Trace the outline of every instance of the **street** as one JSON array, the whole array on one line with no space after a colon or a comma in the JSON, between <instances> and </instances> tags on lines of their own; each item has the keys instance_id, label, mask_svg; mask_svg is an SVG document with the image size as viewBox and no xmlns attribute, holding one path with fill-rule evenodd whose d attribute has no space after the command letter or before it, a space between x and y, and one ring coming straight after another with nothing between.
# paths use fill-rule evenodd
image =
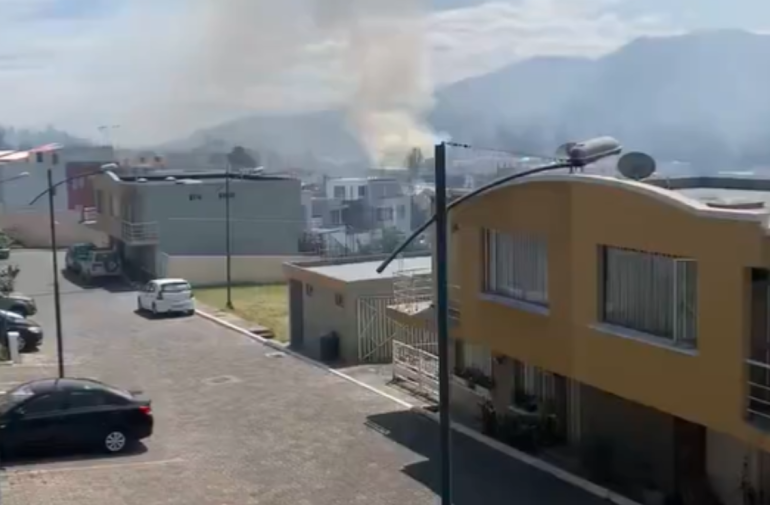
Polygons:
<instances>
[{"instance_id":1,"label":"street","mask_svg":"<svg viewBox=\"0 0 770 505\"><path fill-rule=\"evenodd\" d=\"M67 376L92 377L127 388L140 388L152 398L156 422L155 433L138 452L116 457L89 456L6 462L0 487L3 505L223 505L262 504L277 505L404 504L427 505L437 502L437 425L368 390L197 317L151 320L135 313L136 294L128 290L83 289L63 279L62 300ZM473 440L454 434L455 503L459 505L538 504L600 505L600 499L500 454ZM29 379L56 375L56 351L50 256L47 252L14 251L11 262L22 267L16 290L35 296L40 312L34 317L45 329L45 346L21 365L0 367L0 390Z\"/></svg>"}]
</instances>

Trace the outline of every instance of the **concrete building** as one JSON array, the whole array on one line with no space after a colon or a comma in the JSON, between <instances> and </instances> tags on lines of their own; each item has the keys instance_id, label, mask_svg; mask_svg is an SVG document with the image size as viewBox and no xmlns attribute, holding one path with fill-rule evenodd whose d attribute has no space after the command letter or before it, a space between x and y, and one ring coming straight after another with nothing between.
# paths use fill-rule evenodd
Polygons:
<instances>
[{"instance_id":1,"label":"concrete building","mask_svg":"<svg viewBox=\"0 0 770 505\"><path fill-rule=\"evenodd\" d=\"M408 258L378 274L374 271L379 262L376 258L309 261L284 264L284 273L290 285L290 336L292 346L315 358L321 356L321 338L333 332L339 339L339 360L346 364L370 362L382 363L391 361L392 338L397 329L396 322L387 316L387 307L393 303L393 277L396 272L406 267L420 269L429 268L431 261L430 256ZM435 342L423 340L429 337L426 331L416 330L411 332L400 332L402 339L412 345L429 344L435 353Z\"/></svg>"},{"instance_id":2,"label":"concrete building","mask_svg":"<svg viewBox=\"0 0 770 505\"><path fill-rule=\"evenodd\" d=\"M26 151L0 152L0 180L15 179L25 172L30 175L0 185L0 227L29 247L47 247L50 243L48 205L48 198L42 198L32 207L29 203L47 188L47 170L51 170L54 184L70 180L55 192L54 205L56 216L59 245L66 246L72 243L87 241L102 242L107 238L81 224L83 209L94 205L93 198L92 179L84 175L100 170L101 165L114 161L114 153L112 147L84 146L62 146L58 144L50 144Z\"/></svg>"},{"instance_id":3,"label":"concrete building","mask_svg":"<svg viewBox=\"0 0 770 505\"><path fill-rule=\"evenodd\" d=\"M455 382L468 384L477 397L466 401L465 409L479 413L477 402L486 397L494 403L500 424L536 417L550 436L538 449L542 455L642 501L677 494L685 503L739 505L750 495L770 494L770 359L768 294L770 287L770 181L707 178L638 182L593 174L535 176L493 190L460 206L451 213L450 282L457 287L455 322L451 327ZM407 327L434 330L432 292L398 298L387 313ZM453 397L469 396L454 387Z\"/></svg>"},{"instance_id":4,"label":"concrete building","mask_svg":"<svg viewBox=\"0 0 770 505\"><path fill-rule=\"evenodd\" d=\"M151 275L158 275L164 270L161 255L174 256L223 257L226 253L226 199L230 197L230 249L233 256L280 257L296 257L305 224L302 213L300 181L293 179L245 175L230 175L230 195L226 193L225 173L185 173L178 178L168 171L146 171L138 178L129 170L118 173L111 171L94 178L95 194L96 228L107 233L124 256L126 262Z\"/></svg>"}]
</instances>

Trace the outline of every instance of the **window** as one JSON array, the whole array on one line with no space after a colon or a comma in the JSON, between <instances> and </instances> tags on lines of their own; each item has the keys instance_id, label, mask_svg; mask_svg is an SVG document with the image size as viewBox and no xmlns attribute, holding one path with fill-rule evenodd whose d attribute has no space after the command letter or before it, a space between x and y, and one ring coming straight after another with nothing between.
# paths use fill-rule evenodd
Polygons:
<instances>
[{"instance_id":1,"label":"window","mask_svg":"<svg viewBox=\"0 0 770 505\"><path fill-rule=\"evenodd\" d=\"M24 404L22 407L26 415L39 415L53 413L60 409L61 405L61 398L59 394L45 394L37 397Z\"/></svg>"},{"instance_id":2,"label":"window","mask_svg":"<svg viewBox=\"0 0 770 505\"><path fill-rule=\"evenodd\" d=\"M397 210L397 217L400 221L401 220L405 219L406 215L406 209L405 205L398 205Z\"/></svg>"},{"instance_id":3,"label":"window","mask_svg":"<svg viewBox=\"0 0 770 505\"><path fill-rule=\"evenodd\" d=\"M52 152L52 165L58 165L59 161L59 157L58 153L54 152L53 154Z\"/></svg>"},{"instance_id":4,"label":"window","mask_svg":"<svg viewBox=\"0 0 770 505\"><path fill-rule=\"evenodd\" d=\"M44 159L43 154L42 152L37 152L36 155L36 162L39 163L43 163Z\"/></svg>"},{"instance_id":5,"label":"window","mask_svg":"<svg viewBox=\"0 0 770 505\"><path fill-rule=\"evenodd\" d=\"M384 222L393 221L394 212L392 207L384 207L382 208L377 208L376 211L377 221Z\"/></svg>"},{"instance_id":6,"label":"window","mask_svg":"<svg viewBox=\"0 0 770 505\"><path fill-rule=\"evenodd\" d=\"M536 366L528 364L518 360L513 360L513 384L511 401L511 405L522 410L532 411L538 408L543 399L552 396L552 391L554 387L554 375Z\"/></svg>"},{"instance_id":7,"label":"window","mask_svg":"<svg viewBox=\"0 0 770 505\"><path fill-rule=\"evenodd\" d=\"M535 235L523 233L505 233L493 230L483 231L484 263L485 270L484 279L484 292L544 306L548 306L548 275L547 244L545 239Z\"/></svg>"},{"instance_id":8,"label":"window","mask_svg":"<svg viewBox=\"0 0 770 505\"><path fill-rule=\"evenodd\" d=\"M455 373L458 375L463 375L463 371L470 370L476 370L482 373L488 377L492 377L492 358L491 351L486 347L465 342L461 340L455 340L454 348L455 350Z\"/></svg>"},{"instance_id":9,"label":"window","mask_svg":"<svg viewBox=\"0 0 770 505\"><path fill-rule=\"evenodd\" d=\"M631 329L668 340L677 345L695 347L697 340L697 263L693 260L662 254L605 246L600 248L601 320L606 323Z\"/></svg>"},{"instance_id":10,"label":"window","mask_svg":"<svg viewBox=\"0 0 770 505\"><path fill-rule=\"evenodd\" d=\"M334 186L333 191L334 198L343 199L345 199L345 186Z\"/></svg>"},{"instance_id":11,"label":"window","mask_svg":"<svg viewBox=\"0 0 770 505\"><path fill-rule=\"evenodd\" d=\"M235 197L235 193L233 192L220 192L218 196L220 200L221 199L227 199L227 198L231 199Z\"/></svg>"},{"instance_id":12,"label":"window","mask_svg":"<svg viewBox=\"0 0 770 505\"><path fill-rule=\"evenodd\" d=\"M342 294L335 294L335 305L338 307L344 307L344 298Z\"/></svg>"},{"instance_id":13,"label":"window","mask_svg":"<svg viewBox=\"0 0 770 505\"><path fill-rule=\"evenodd\" d=\"M68 399L68 407L71 409L76 409L98 407L105 405L107 403L104 393L94 390L83 390L81 391L70 391Z\"/></svg>"},{"instance_id":14,"label":"window","mask_svg":"<svg viewBox=\"0 0 770 505\"><path fill-rule=\"evenodd\" d=\"M202 195L198 194L190 194L189 193L188 198L190 201L197 201L202 200Z\"/></svg>"},{"instance_id":15,"label":"window","mask_svg":"<svg viewBox=\"0 0 770 505\"><path fill-rule=\"evenodd\" d=\"M362 198L366 197L367 193L367 186L358 186L358 197Z\"/></svg>"},{"instance_id":16,"label":"window","mask_svg":"<svg viewBox=\"0 0 770 505\"><path fill-rule=\"evenodd\" d=\"M342 211L338 209L336 210L332 210L331 213L331 219L332 225L338 225L342 224Z\"/></svg>"},{"instance_id":17,"label":"window","mask_svg":"<svg viewBox=\"0 0 770 505\"><path fill-rule=\"evenodd\" d=\"M309 284L306 284L305 287L305 293L308 297L312 296L313 292L313 286Z\"/></svg>"},{"instance_id":18,"label":"window","mask_svg":"<svg viewBox=\"0 0 770 505\"><path fill-rule=\"evenodd\" d=\"M174 283L169 283L161 285L161 291L164 293L182 293L186 292L191 291L191 287L189 283L183 282L172 282Z\"/></svg>"}]
</instances>

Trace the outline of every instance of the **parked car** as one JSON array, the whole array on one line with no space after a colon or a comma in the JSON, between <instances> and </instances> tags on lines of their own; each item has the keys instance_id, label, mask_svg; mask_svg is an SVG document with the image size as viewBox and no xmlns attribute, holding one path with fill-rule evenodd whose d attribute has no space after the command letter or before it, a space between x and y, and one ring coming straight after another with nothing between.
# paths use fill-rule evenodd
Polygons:
<instances>
[{"instance_id":1,"label":"parked car","mask_svg":"<svg viewBox=\"0 0 770 505\"><path fill-rule=\"evenodd\" d=\"M73 448L97 447L109 453L120 453L130 447L133 442L152 436L154 422L150 400L142 396L141 392L131 392L90 379L65 378L61 379L45 379L28 382L8 391L0 397L0 450L4 456L28 450L55 448Z\"/></svg>"},{"instance_id":2,"label":"parked car","mask_svg":"<svg viewBox=\"0 0 770 505\"><path fill-rule=\"evenodd\" d=\"M95 278L99 278L118 277L122 276L122 263L119 255L117 251L110 249L93 249L83 257L75 259L77 263L76 270L83 279L88 282Z\"/></svg>"},{"instance_id":3,"label":"parked car","mask_svg":"<svg viewBox=\"0 0 770 505\"><path fill-rule=\"evenodd\" d=\"M6 310L14 312L22 316L27 316L37 314L37 308L35 300L31 297L18 293L0 293L0 310Z\"/></svg>"},{"instance_id":4,"label":"parked car","mask_svg":"<svg viewBox=\"0 0 770 505\"><path fill-rule=\"evenodd\" d=\"M190 283L183 279L176 278L166 278L153 280L147 283L138 294L137 303L137 308L139 312L149 311L155 316L162 314L179 313L190 315L194 314L195 308L194 295Z\"/></svg>"},{"instance_id":5,"label":"parked car","mask_svg":"<svg viewBox=\"0 0 770 505\"><path fill-rule=\"evenodd\" d=\"M31 352L39 348L43 340L43 331L41 326L36 322L17 313L5 310L0 310L0 330L4 336L9 332L17 332L19 335L18 339L19 349L22 352Z\"/></svg>"}]
</instances>

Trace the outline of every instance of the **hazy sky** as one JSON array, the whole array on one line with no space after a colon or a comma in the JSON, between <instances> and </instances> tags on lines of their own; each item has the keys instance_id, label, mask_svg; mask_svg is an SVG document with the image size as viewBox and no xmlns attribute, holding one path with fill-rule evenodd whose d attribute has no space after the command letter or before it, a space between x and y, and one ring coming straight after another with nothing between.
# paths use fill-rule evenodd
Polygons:
<instances>
[{"instance_id":1,"label":"hazy sky","mask_svg":"<svg viewBox=\"0 0 770 505\"><path fill-rule=\"evenodd\" d=\"M238 9L238 0L0 0L4 28L0 34L0 91L5 98L0 122L34 126L52 123L93 139L100 124L121 124L120 137L125 144L167 139L249 110L279 110L323 107L341 99L346 90L347 76L336 59L338 46L332 41L314 39L302 40L302 49L286 55L286 65L275 65L276 50L295 45L305 36L299 25L292 25L296 11L313 3L321 5L342 0L249 0L263 6L241 16L227 50L256 58L259 63L241 76L250 92L232 100L232 90L216 94L216 77L196 67L197 60L210 42L212 28L202 20L202 3L217 3L219 10ZM673 33L703 28L741 28L764 31L770 28L770 3L766 0L582 0L427 0L424 23L428 72L436 85L482 73L533 55L601 55L638 36ZM218 26L217 38L230 33L226 26ZM205 93L197 88L206 80ZM755 24L760 20L767 20L767 25Z\"/></svg>"}]
</instances>

